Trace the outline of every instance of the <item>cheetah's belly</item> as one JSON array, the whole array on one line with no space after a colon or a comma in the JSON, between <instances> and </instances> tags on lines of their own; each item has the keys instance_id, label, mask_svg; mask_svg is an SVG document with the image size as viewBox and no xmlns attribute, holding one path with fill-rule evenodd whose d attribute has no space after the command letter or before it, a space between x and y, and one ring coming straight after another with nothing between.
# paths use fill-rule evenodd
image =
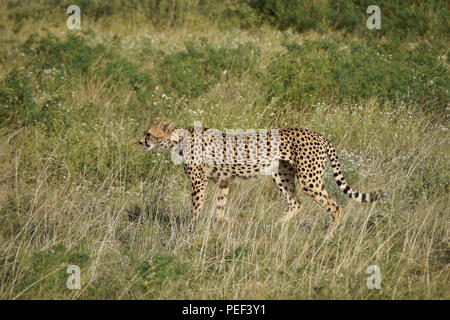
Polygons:
<instances>
[{"instance_id":1,"label":"cheetah's belly","mask_svg":"<svg viewBox=\"0 0 450 320\"><path fill-rule=\"evenodd\" d=\"M215 166L206 166L206 174L207 178L214 181L223 180L228 180L234 178L239 178L246 179L254 177L261 175L267 175L272 173L272 171L278 169L276 164L234 164L230 165L222 164Z\"/></svg>"}]
</instances>

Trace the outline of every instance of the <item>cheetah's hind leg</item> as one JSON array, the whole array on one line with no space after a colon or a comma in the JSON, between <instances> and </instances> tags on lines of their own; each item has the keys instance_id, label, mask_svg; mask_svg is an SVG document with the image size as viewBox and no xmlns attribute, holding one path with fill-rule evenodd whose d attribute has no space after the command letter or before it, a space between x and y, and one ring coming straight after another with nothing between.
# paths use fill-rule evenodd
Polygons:
<instances>
[{"instance_id":1,"label":"cheetah's hind leg","mask_svg":"<svg viewBox=\"0 0 450 320\"><path fill-rule=\"evenodd\" d=\"M277 224L284 224L291 220L295 216L301 211L302 207L301 203L297 200L295 189L295 170L293 166L286 161L280 160L278 172L273 172L272 176L276 184L281 191L287 199L289 208L287 213L283 217L277 221Z\"/></svg>"},{"instance_id":2,"label":"cheetah's hind leg","mask_svg":"<svg viewBox=\"0 0 450 320\"><path fill-rule=\"evenodd\" d=\"M300 182L303 188L307 195L309 195L312 199L329 213L334 224L336 226L338 225L341 219L342 214L342 210L336 203L328 194L326 190L323 186L322 181L319 180L314 183L305 184L303 180Z\"/></svg>"}]
</instances>

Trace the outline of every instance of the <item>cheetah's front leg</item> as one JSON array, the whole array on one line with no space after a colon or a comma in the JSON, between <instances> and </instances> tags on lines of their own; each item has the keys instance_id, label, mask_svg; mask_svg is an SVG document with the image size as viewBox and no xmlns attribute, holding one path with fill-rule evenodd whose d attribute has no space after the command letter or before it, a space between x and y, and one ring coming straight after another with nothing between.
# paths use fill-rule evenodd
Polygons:
<instances>
[{"instance_id":1,"label":"cheetah's front leg","mask_svg":"<svg viewBox=\"0 0 450 320\"><path fill-rule=\"evenodd\" d=\"M225 220L225 207L229 190L229 185L228 181L220 181L219 184L219 188L218 195L217 195L215 208L217 217L221 220Z\"/></svg>"},{"instance_id":2,"label":"cheetah's front leg","mask_svg":"<svg viewBox=\"0 0 450 320\"><path fill-rule=\"evenodd\" d=\"M204 199L206 191L207 181L206 179L202 179L197 177L193 179L191 179L192 185L192 208L191 210L194 217L194 219L198 217L203 207Z\"/></svg>"},{"instance_id":3,"label":"cheetah's front leg","mask_svg":"<svg viewBox=\"0 0 450 320\"><path fill-rule=\"evenodd\" d=\"M207 180L204 169L201 165L185 164L184 169L186 174L189 178L191 182L192 188L192 194L191 192L192 202L191 211L194 218L198 217L203 207L203 204L206 191L207 184Z\"/></svg>"}]
</instances>

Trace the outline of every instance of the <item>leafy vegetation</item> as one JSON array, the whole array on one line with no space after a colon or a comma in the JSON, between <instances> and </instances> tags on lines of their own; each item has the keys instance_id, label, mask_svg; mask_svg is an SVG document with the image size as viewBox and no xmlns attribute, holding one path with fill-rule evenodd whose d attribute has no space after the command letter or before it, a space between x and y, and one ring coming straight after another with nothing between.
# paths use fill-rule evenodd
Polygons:
<instances>
[{"instance_id":1,"label":"leafy vegetation","mask_svg":"<svg viewBox=\"0 0 450 320\"><path fill-rule=\"evenodd\" d=\"M316 102L325 100L336 101L349 100L353 102L360 102L376 96L381 102L392 101L396 103L403 102L409 105L416 105L423 109L438 112L444 112L449 98L448 86L449 78L447 65L436 58L445 54L445 49L441 47L434 47L426 43L421 43L417 47L411 48L395 41L389 44L373 41L368 44L357 41L323 39L318 41L306 41L300 45L294 42L285 44L288 51L274 57L268 66L268 76L265 82L268 93L268 99L275 97L285 97L290 102L301 101ZM397 48L395 54L391 53L393 48Z\"/></svg>"},{"instance_id":2,"label":"leafy vegetation","mask_svg":"<svg viewBox=\"0 0 450 320\"><path fill-rule=\"evenodd\" d=\"M215 48L203 40L198 47L193 43L186 43L186 51L177 52L172 54L164 55L162 60L159 64L160 83L175 90L178 95L184 95L197 97L204 93L227 73L232 76L240 76L243 72L251 70L257 56L257 50L249 43L239 45L235 48Z\"/></svg>"}]
</instances>

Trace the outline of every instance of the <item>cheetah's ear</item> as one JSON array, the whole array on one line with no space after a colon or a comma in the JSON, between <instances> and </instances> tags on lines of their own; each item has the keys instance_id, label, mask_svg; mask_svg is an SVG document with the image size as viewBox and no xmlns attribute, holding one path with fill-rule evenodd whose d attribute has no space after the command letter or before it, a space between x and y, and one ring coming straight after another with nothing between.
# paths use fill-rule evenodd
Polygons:
<instances>
[{"instance_id":1,"label":"cheetah's ear","mask_svg":"<svg viewBox=\"0 0 450 320\"><path fill-rule=\"evenodd\" d=\"M165 122L161 123L161 130L167 133L169 133L174 129L174 125L171 123L170 123Z\"/></svg>"}]
</instances>

